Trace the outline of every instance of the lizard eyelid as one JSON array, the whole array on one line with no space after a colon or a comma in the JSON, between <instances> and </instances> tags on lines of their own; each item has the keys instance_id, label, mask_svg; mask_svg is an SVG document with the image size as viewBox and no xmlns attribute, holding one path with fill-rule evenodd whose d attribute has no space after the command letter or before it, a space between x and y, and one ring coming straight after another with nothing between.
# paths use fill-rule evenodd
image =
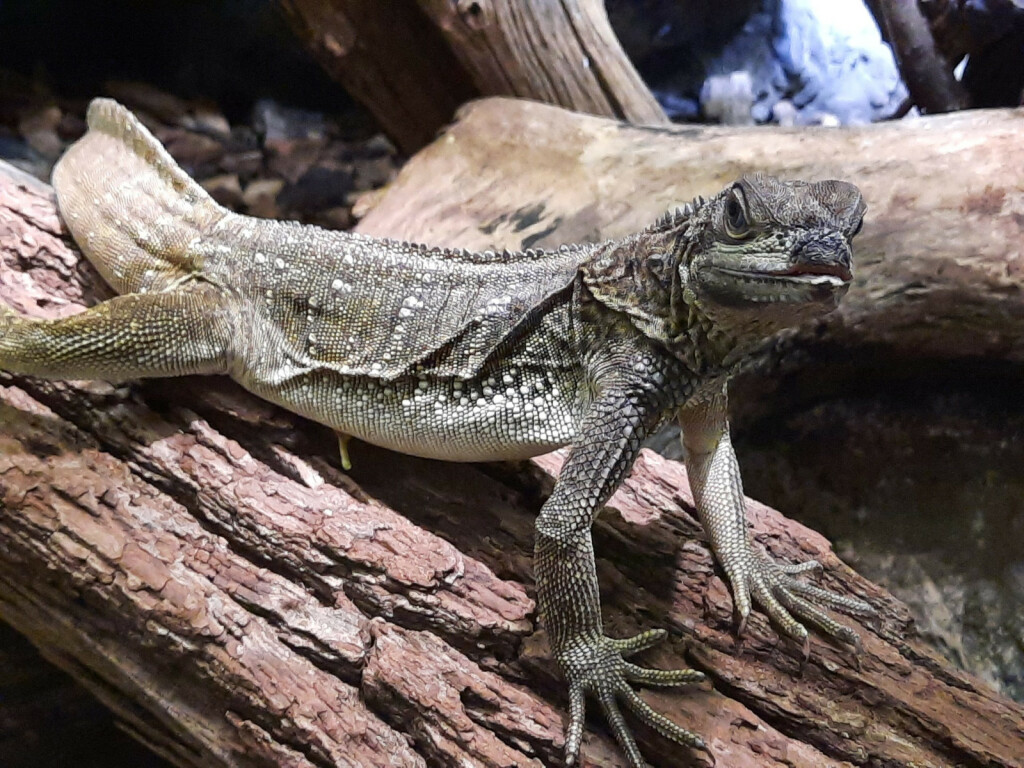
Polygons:
<instances>
[{"instance_id":1,"label":"lizard eyelid","mask_svg":"<svg viewBox=\"0 0 1024 768\"><path fill-rule=\"evenodd\" d=\"M734 187L730 192L726 203L724 219L727 233L735 239L744 239L752 232L746 215L742 192Z\"/></svg>"}]
</instances>

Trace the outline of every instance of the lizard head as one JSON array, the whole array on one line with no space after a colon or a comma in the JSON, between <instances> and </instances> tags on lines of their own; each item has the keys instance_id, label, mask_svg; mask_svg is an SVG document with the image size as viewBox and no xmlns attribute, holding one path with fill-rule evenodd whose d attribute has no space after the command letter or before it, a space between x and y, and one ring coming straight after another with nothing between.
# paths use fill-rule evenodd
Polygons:
<instances>
[{"instance_id":1,"label":"lizard head","mask_svg":"<svg viewBox=\"0 0 1024 768\"><path fill-rule=\"evenodd\" d=\"M690 238L689 259L679 265L700 309L712 317L723 312L772 312L766 305L775 305L775 314L803 316L808 310L818 313L834 308L848 289L852 276L851 241L860 229L866 206L858 189L852 184L833 180L817 182L785 181L759 174L744 177L702 206Z\"/></svg>"},{"instance_id":2,"label":"lizard head","mask_svg":"<svg viewBox=\"0 0 1024 768\"><path fill-rule=\"evenodd\" d=\"M760 173L741 178L711 199L699 199L665 216L647 230L598 248L590 261L582 267L584 282L595 300L625 315L647 336L689 354L694 329L700 326L718 339L722 348L744 349L779 330L834 309L852 281L851 241L860 229L866 206L858 189L853 184L835 180L817 182L783 181Z\"/></svg>"}]
</instances>

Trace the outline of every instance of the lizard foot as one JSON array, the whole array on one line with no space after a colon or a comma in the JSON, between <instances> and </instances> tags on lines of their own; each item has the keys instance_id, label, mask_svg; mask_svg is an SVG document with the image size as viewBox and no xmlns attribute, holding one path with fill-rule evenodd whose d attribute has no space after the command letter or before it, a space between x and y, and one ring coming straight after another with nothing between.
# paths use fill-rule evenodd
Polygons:
<instances>
[{"instance_id":1,"label":"lizard foot","mask_svg":"<svg viewBox=\"0 0 1024 768\"><path fill-rule=\"evenodd\" d=\"M853 630L829 616L820 608L831 608L847 614L866 617L876 615L875 609L869 604L856 598L838 594L795 578L794 575L822 568L817 561L795 564L779 564L763 553L758 555L748 550L748 556L739 563L729 563L726 570L732 585L736 613L739 617L738 634L743 634L752 603L756 603L783 632L803 645L805 656L809 653L809 635L803 623L810 625L829 638L859 649L860 643L859 635Z\"/></svg>"},{"instance_id":2,"label":"lizard foot","mask_svg":"<svg viewBox=\"0 0 1024 768\"><path fill-rule=\"evenodd\" d=\"M626 661L625 657L651 647L667 637L665 630L651 630L628 639L616 640L603 635L583 635L570 642L555 655L570 684L570 719L566 732L565 761L567 766L575 765L578 755L584 727L585 697L588 692L597 698L619 744L623 750L632 768L645 768L646 764L619 707L619 700L644 723L675 742L707 753L714 765L714 758L701 738L653 710L634 690L633 684L666 687L697 683L705 679L704 673L694 670L661 670L642 667Z\"/></svg>"}]
</instances>

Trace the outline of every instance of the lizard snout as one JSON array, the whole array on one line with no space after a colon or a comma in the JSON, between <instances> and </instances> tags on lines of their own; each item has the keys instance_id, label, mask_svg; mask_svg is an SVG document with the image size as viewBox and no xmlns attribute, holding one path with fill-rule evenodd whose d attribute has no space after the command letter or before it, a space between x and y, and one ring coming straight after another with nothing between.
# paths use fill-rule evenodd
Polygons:
<instances>
[{"instance_id":1,"label":"lizard snout","mask_svg":"<svg viewBox=\"0 0 1024 768\"><path fill-rule=\"evenodd\" d=\"M852 254L851 249L845 238L838 232L812 232L807 234L797 246L790 260L792 273L801 274L829 274L848 280L852 279Z\"/></svg>"}]
</instances>

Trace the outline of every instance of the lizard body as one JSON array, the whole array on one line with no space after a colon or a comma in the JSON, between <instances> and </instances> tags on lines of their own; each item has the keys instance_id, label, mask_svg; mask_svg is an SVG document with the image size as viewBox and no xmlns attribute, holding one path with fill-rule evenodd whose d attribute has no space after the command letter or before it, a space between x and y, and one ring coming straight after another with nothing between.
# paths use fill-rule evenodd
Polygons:
<instances>
[{"instance_id":1,"label":"lizard body","mask_svg":"<svg viewBox=\"0 0 1024 768\"><path fill-rule=\"evenodd\" d=\"M89 107L89 132L64 155L52 176L60 211L83 251L121 295L73 317L54 321L29 320L0 307L0 370L48 377L121 379L201 373L230 375L249 391L337 430L345 463L349 435L406 453L447 460L474 461L528 457L568 444L571 449L553 493L541 509L536 532L536 576L540 612L571 690L566 760L575 761L582 736L585 693L597 696L632 766L645 764L617 705L620 700L655 729L683 744L705 749L701 739L650 709L634 692L632 684L679 685L702 679L700 672L647 670L624 659L665 636L657 630L623 641L604 636L590 531L596 513L628 472L645 436L667 416L678 418L699 515L732 586L740 626L756 603L789 635L806 643L805 622L840 641L856 644L857 635L816 606L867 614L871 606L792 578L815 564L780 566L755 549L746 531L742 486L728 431L725 387L728 375L751 349L775 331L834 308L850 281L850 244L865 208L857 188L843 182L783 182L764 176L744 178L709 200L700 199L623 240L542 251L470 253L244 217L221 208L183 171L130 113L107 99Z\"/></svg>"}]
</instances>

